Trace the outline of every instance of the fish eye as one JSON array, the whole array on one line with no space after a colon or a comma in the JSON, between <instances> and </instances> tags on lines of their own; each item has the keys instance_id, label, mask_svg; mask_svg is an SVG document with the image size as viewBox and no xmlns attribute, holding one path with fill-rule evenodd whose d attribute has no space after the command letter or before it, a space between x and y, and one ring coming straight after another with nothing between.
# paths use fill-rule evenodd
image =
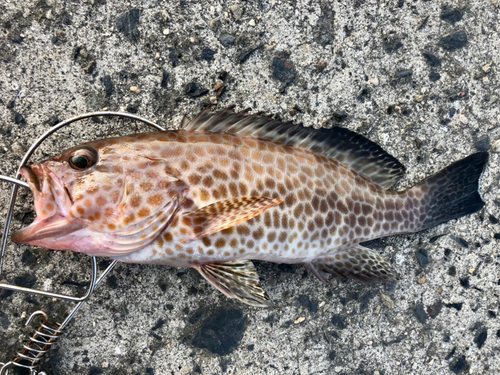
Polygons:
<instances>
[{"instance_id":1,"label":"fish eye","mask_svg":"<svg viewBox=\"0 0 500 375\"><path fill-rule=\"evenodd\" d=\"M90 148L80 148L80 149L73 151L70 155L68 160L69 164L73 169L82 171L87 169L91 167L96 164L97 160L97 155L96 151Z\"/></svg>"}]
</instances>

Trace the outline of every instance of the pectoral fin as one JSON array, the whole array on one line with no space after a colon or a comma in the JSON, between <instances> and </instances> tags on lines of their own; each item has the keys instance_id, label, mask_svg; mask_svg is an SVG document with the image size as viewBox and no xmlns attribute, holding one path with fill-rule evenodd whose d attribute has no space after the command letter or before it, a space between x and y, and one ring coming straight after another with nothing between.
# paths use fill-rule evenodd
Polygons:
<instances>
[{"instance_id":1,"label":"pectoral fin","mask_svg":"<svg viewBox=\"0 0 500 375\"><path fill-rule=\"evenodd\" d=\"M357 246L331 255L313 260L310 265L306 265L308 269L312 270L314 275L318 277L323 282L325 274L331 274L335 276L349 278L365 283L386 282L397 280L399 277L389 261L374 251L361 246Z\"/></svg>"},{"instance_id":2,"label":"pectoral fin","mask_svg":"<svg viewBox=\"0 0 500 375\"><path fill-rule=\"evenodd\" d=\"M196 211L183 215L182 219L186 225L190 226L193 230L194 236L193 240L205 237L234 226L257 216L266 210L282 202L284 199L275 198L253 197L245 197L241 198L236 198L217 202L201 208Z\"/></svg>"},{"instance_id":3,"label":"pectoral fin","mask_svg":"<svg viewBox=\"0 0 500 375\"><path fill-rule=\"evenodd\" d=\"M272 306L268 296L260 284L259 277L252 262L247 260L239 260L237 261L200 265L194 267L210 284L230 298L235 298L246 304L257 307L268 307Z\"/></svg>"}]
</instances>

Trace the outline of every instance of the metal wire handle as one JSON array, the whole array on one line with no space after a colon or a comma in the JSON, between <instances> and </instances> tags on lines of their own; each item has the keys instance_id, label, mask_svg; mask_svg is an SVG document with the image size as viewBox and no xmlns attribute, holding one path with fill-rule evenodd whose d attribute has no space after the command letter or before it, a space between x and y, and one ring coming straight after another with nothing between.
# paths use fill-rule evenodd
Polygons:
<instances>
[{"instance_id":1,"label":"metal wire handle","mask_svg":"<svg viewBox=\"0 0 500 375\"><path fill-rule=\"evenodd\" d=\"M23 346L23 352L18 354L14 360L6 363L0 363L0 375L8 375L9 369L15 366L31 370L29 375L48 375L44 372L38 372L36 368L43 357L62 334L64 329L94 291L118 263L114 260L106 269L98 279L97 276L97 262L95 257L91 257L91 265L92 275L88 291L84 296L79 297L12 285L0 282L0 289L4 289L29 293L78 302L74 308L61 324L49 323L47 314L42 311L37 311L28 318L26 325L30 325L35 317L42 316L42 322L27 344ZM27 164L28 160L43 141L58 130L74 122L89 118L102 116L107 117L115 117L132 119L144 123L162 131L166 129L146 119L131 114L115 112L95 112L78 116L62 122L52 127L34 142L23 158L16 174L16 178L0 175L0 180L13 183L13 187L8 211L6 217L0 251L0 277L1 275L8 234L19 186L29 188L28 184L20 180L20 169Z\"/></svg>"},{"instance_id":2,"label":"metal wire handle","mask_svg":"<svg viewBox=\"0 0 500 375\"><path fill-rule=\"evenodd\" d=\"M131 114L116 112L94 112L77 116L59 123L54 126L47 131L33 143L23 158L17 171L15 179L5 176L0 176L0 180L14 183L9 206L5 221L3 235L0 245L0 277L2 272L3 261L8 235L10 225L19 186L28 187L27 184L19 180L21 176L19 172L22 167L26 165L29 159L42 142L58 130L74 122L89 118L102 116L107 117L116 117L133 119L151 126L158 130L165 130L162 127L146 119ZM21 287L4 283L0 283L0 288L11 290L37 294L60 299L70 300L76 302L84 301L89 298L95 285L96 275L96 262L95 257L92 257L92 275L91 282L87 294L81 297L77 297L64 294L45 292L47 291Z\"/></svg>"}]
</instances>

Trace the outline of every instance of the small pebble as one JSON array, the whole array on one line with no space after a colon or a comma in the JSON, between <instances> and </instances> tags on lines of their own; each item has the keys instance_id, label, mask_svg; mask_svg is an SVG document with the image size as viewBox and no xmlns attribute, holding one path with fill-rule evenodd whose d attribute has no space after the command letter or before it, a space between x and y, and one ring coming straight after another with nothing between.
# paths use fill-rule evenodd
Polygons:
<instances>
[{"instance_id":1,"label":"small pebble","mask_svg":"<svg viewBox=\"0 0 500 375\"><path fill-rule=\"evenodd\" d=\"M136 86L131 86L130 89L130 91L137 94L140 93L140 89Z\"/></svg>"},{"instance_id":2,"label":"small pebble","mask_svg":"<svg viewBox=\"0 0 500 375\"><path fill-rule=\"evenodd\" d=\"M460 115L459 116L459 121L464 124L468 124L468 120L466 116L462 114Z\"/></svg>"},{"instance_id":3,"label":"small pebble","mask_svg":"<svg viewBox=\"0 0 500 375\"><path fill-rule=\"evenodd\" d=\"M22 114L18 113L16 113L14 117L14 122L17 124L24 124L26 122Z\"/></svg>"},{"instance_id":4,"label":"small pebble","mask_svg":"<svg viewBox=\"0 0 500 375\"><path fill-rule=\"evenodd\" d=\"M96 65L94 60L93 60L89 62L87 66L83 68L83 70L86 74L90 74L94 71L95 65Z\"/></svg>"},{"instance_id":5,"label":"small pebble","mask_svg":"<svg viewBox=\"0 0 500 375\"><path fill-rule=\"evenodd\" d=\"M211 104L217 104L218 100L217 102L217 97L215 96L209 98Z\"/></svg>"},{"instance_id":6,"label":"small pebble","mask_svg":"<svg viewBox=\"0 0 500 375\"><path fill-rule=\"evenodd\" d=\"M498 102L498 96L494 95L492 95L487 105L489 106L493 105L497 100Z\"/></svg>"},{"instance_id":7,"label":"small pebble","mask_svg":"<svg viewBox=\"0 0 500 375\"><path fill-rule=\"evenodd\" d=\"M481 68L483 72L487 74L488 73L491 71L491 63L488 63L486 64Z\"/></svg>"},{"instance_id":8,"label":"small pebble","mask_svg":"<svg viewBox=\"0 0 500 375\"><path fill-rule=\"evenodd\" d=\"M453 51L461 48L467 45L467 36L464 31L458 31L458 32L451 34L448 35L444 37L440 40L440 44L442 48L449 51Z\"/></svg>"},{"instance_id":9,"label":"small pebble","mask_svg":"<svg viewBox=\"0 0 500 375\"><path fill-rule=\"evenodd\" d=\"M419 249L416 256L417 256L417 259L421 267L422 267L432 262L431 261L431 260L426 249L420 248L422 249Z\"/></svg>"},{"instance_id":10,"label":"small pebble","mask_svg":"<svg viewBox=\"0 0 500 375\"><path fill-rule=\"evenodd\" d=\"M483 347L488 335L487 334L487 330L485 329L483 329L479 331L474 339L474 341L479 349L481 349Z\"/></svg>"},{"instance_id":11,"label":"small pebble","mask_svg":"<svg viewBox=\"0 0 500 375\"><path fill-rule=\"evenodd\" d=\"M423 304L418 304L414 310L419 320L422 324L425 324L427 320L427 314L424 308Z\"/></svg>"},{"instance_id":12,"label":"small pebble","mask_svg":"<svg viewBox=\"0 0 500 375\"><path fill-rule=\"evenodd\" d=\"M220 24L220 18L218 17L216 18L214 18L210 23L210 28L214 30L218 28Z\"/></svg>"},{"instance_id":13,"label":"small pebble","mask_svg":"<svg viewBox=\"0 0 500 375\"><path fill-rule=\"evenodd\" d=\"M256 24L254 19L252 19L249 21L249 25L251 26L255 26Z\"/></svg>"},{"instance_id":14,"label":"small pebble","mask_svg":"<svg viewBox=\"0 0 500 375\"><path fill-rule=\"evenodd\" d=\"M441 77L441 75L439 73L432 71L429 74L429 79L433 82L434 82L438 81Z\"/></svg>"},{"instance_id":15,"label":"small pebble","mask_svg":"<svg viewBox=\"0 0 500 375\"><path fill-rule=\"evenodd\" d=\"M231 12L235 20L238 21L243 15L244 10L242 6L238 5L233 5L229 7L229 9Z\"/></svg>"},{"instance_id":16,"label":"small pebble","mask_svg":"<svg viewBox=\"0 0 500 375\"><path fill-rule=\"evenodd\" d=\"M225 87L224 83L220 82L218 82L213 86L213 90L216 95L219 96L224 92L225 88Z\"/></svg>"},{"instance_id":17,"label":"small pebble","mask_svg":"<svg viewBox=\"0 0 500 375\"><path fill-rule=\"evenodd\" d=\"M388 296L382 293L380 294L381 298L381 302L387 307L391 309L392 309L396 306L395 305L392 299Z\"/></svg>"},{"instance_id":18,"label":"small pebble","mask_svg":"<svg viewBox=\"0 0 500 375\"><path fill-rule=\"evenodd\" d=\"M18 142L14 142L11 147L11 150L14 156L21 158L23 157L26 151L25 151L23 146Z\"/></svg>"},{"instance_id":19,"label":"small pebble","mask_svg":"<svg viewBox=\"0 0 500 375\"><path fill-rule=\"evenodd\" d=\"M163 35L165 35L165 36L170 34L170 33L169 29L164 29L163 31Z\"/></svg>"},{"instance_id":20,"label":"small pebble","mask_svg":"<svg viewBox=\"0 0 500 375\"><path fill-rule=\"evenodd\" d=\"M235 44L236 40L237 39L233 36L229 34L223 34L219 39L219 40L224 47L229 47Z\"/></svg>"},{"instance_id":21,"label":"small pebble","mask_svg":"<svg viewBox=\"0 0 500 375\"><path fill-rule=\"evenodd\" d=\"M103 362L102 364L102 368L108 368L109 366L109 362Z\"/></svg>"},{"instance_id":22,"label":"small pebble","mask_svg":"<svg viewBox=\"0 0 500 375\"><path fill-rule=\"evenodd\" d=\"M381 305L380 305L376 306L376 307L373 312L373 314L379 314L379 313L381 309Z\"/></svg>"},{"instance_id":23,"label":"small pebble","mask_svg":"<svg viewBox=\"0 0 500 375\"><path fill-rule=\"evenodd\" d=\"M414 100L417 102L422 102L424 98L424 95L415 95Z\"/></svg>"},{"instance_id":24,"label":"small pebble","mask_svg":"<svg viewBox=\"0 0 500 375\"><path fill-rule=\"evenodd\" d=\"M423 55L426 60L426 63L432 67L436 67L441 66L441 60L435 55L429 52L424 52Z\"/></svg>"},{"instance_id":25,"label":"small pebble","mask_svg":"<svg viewBox=\"0 0 500 375\"><path fill-rule=\"evenodd\" d=\"M453 25L461 20L462 20L462 14L459 9L454 9L443 12L440 17L443 21L447 22Z\"/></svg>"},{"instance_id":26,"label":"small pebble","mask_svg":"<svg viewBox=\"0 0 500 375\"><path fill-rule=\"evenodd\" d=\"M483 85L484 84L488 84L490 83L489 78L485 76L485 77L482 78Z\"/></svg>"},{"instance_id":27,"label":"small pebble","mask_svg":"<svg viewBox=\"0 0 500 375\"><path fill-rule=\"evenodd\" d=\"M474 147L479 151L488 151L490 148L490 138L487 136L485 136L479 139L474 143Z\"/></svg>"},{"instance_id":28,"label":"small pebble","mask_svg":"<svg viewBox=\"0 0 500 375\"><path fill-rule=\"evenodd\" d=\"M320 61L316 64L316 68L317 72L322 72L327 66L327 62L325 61Z\"/></svg>"},{"instance_id":29,"label":"small pebble","mask_svg":"<svg viewBox=\"0 0 500 375\"><path fill-rule=\"evenodd\" d=\"M500 139L499 139L495 141L491 144L491 148L492 152L499 153L500 151Z\"/></svg>"},{"instance_id":30,"label":"small pebble","mask_svg":"<svg viewBox=\"0 0 500 375\"><path fill-rule=\"evenodd\" d=\"M369 78L368 83L373 85L376 86L379 84L379 80L377 76Z\"/></svg>"},{"instance_id":31,"label":"small pebble","mask_svg":"<svg viewBox=\"0 0 500 375\"><path fill-rule=\"evenodd\" d=\"M455 362L451 363L450 363L449 367L452 372L456 374L458 374L465 370L468 364L465 358L465 356L460 356Z\"/></svg>"},{"instance_id":32,"label":"small pebble","mask_svg":"<svg viewBox=\"0 0 500 375\"><path fill-rule=\"evenodd\" d=\"M492 0L491 2L494 7L497 8L499 7L499 0Z\"/></svg>"},{"instance_id":33,"label":"small pebble","mask_svg":"<svg viewBox=\"0 0 500 375\"><path fill-rule=\"evenodd\" d=\"M298 324L304 321L305 319L305 317L300 317L294 321L294 324Z\"/></svg>"},{"instance_id":34,"label":"small pebble","mask_svg":"<svg viewBox=\"0 0 500 375\"><path fill-rule=\"evenodd\" d=\"M420 278L419 277L418 282L419 284L423 284L427 282L427 278L424 276Z\"/></svg>"}]
</instances>

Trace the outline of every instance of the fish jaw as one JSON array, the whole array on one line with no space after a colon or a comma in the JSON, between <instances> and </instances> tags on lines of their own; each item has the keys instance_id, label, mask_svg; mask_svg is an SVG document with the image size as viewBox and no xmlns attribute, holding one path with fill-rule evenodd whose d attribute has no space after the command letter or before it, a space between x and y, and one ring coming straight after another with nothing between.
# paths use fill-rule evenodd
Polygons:
<instances>
[{"instance_id":1,"label":"fish jaw","mask_svg":"<svg viewBox=\"0 0 500 375\"><path fill-rule=\"evenodd\" d=\"M65 217L58 215L53 216L44 218L38 218L30 225L15 232L12 236L13 241L18 244L28 244L58 250L62 250L72 248L71 244L76 241L81 239L82 236L74 235L85 229L84 223L80 220Z\"/></svg>"},{"instance_id":2,"label":"fish jaw","mask_svg":"<svg viewBox=\"0 0 500 375\"><path fill-rule=\"evenodd\" d=\"M26 180L34 196L35 204L35 209L37 216L34 222L28 226L15 232L12 236L13 241L18 244L28 244L56 250L73 249L75 241L81 241L83 232L76 235L77 232L85 231L85 223L80 219L70 217L69 213L72 205L72 202L61 180L44 164L40 164L29 167L26 166L21 168L20 173Z\"/></svg>"}]
</instances>

